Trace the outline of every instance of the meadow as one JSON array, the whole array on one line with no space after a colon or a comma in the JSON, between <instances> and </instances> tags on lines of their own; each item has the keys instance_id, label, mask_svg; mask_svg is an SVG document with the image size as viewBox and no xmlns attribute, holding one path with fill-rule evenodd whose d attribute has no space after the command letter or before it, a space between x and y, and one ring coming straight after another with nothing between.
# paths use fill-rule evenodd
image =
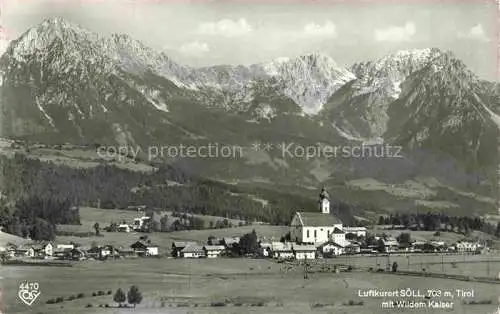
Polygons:
<instances>
[{"instance_id":1,"label":"meadow","mask_svg":"<svg viewBox=\"0 0 500 314\"><path fill-rule=\"evenodd\" d=\"M303 267L297 266L285 273L282 269L286 266L267 260L259 259L178 260L173 259L134 259L100 262L81 262L70 268L44 267L5 267L0 270L4 291L4 302L5 312L10 314L33 313L69 313L76 314L99 313L149 313L299 313L395 313L390 309L382 309L381 303L391 298L363 298L358 296L358 290L376 289L380 290L419 289L424 293L428 289L439 289L453 292L453 297L440 298L444 301L454 301L454 306L452 310L434 309L416 309L397 310L397 313L441 313L445 312L475 314L493 313L497 307L500 285L417 277L412 277L375 273L358 272L340 273L311 273L308 280L303 278ZM122 289L127 289L133 284L138 285L145 299L134 309L116 309L111 295L91 297L92 292ZM17 299L18 284L23 280L38 281L42 294L30 308ZM44 304L47 300L59 297L67 298L78 293L86 294L84 298L55 304ZM472 289L475 294L473 298L460 298L456 296L455 289ZM463 301L490 301L493 304L465 305ZM354 304L363 300L363 305L349 305L350 300ZM111 308L100 307L107 304Z\"/></svg>"}]
</instances>

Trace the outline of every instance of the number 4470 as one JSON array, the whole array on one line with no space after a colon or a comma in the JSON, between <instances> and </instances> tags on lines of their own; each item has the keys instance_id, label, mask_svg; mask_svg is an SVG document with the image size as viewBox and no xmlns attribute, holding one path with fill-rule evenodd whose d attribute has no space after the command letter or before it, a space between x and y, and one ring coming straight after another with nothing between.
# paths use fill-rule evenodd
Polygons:
<instances>
[{"instance_id":1,"label":"number 4470","mask_svg":"<svg viewBox=\"0 0 500 314\"><path fill-rule=\"evenodd\" d=\"M23 282L19 287L19 289L24 290L38 290L39 288L39 284L36 282Z\"/></svg>"}]
</instances>

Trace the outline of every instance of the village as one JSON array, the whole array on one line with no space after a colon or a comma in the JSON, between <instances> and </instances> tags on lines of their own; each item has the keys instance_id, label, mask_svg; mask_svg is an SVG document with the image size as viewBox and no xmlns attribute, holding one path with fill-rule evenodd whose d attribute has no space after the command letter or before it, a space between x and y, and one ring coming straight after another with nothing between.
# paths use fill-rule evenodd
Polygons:
<instances>
[{"instance_id":1,"label":"village","mask_svg":"<svg viewBox=\"0 0 500 314\"><path fill-rule=\"evenodd\" d=\"M330 202L328 194L324 188L319 195L318 212L296 212L289 226L289 232L278 241L269 240L254 233L238 236L217 238L213 236L209 237L206 242L184 241L172 241L170 251L160 251L160 246L152 242L146 233L142 232L151 217L143 216L136 218L129 224L119 224L116 230L132 240L129 246L117 246L112 243L100 243L94 242L89 246L73 243L39 242L17 245L10 243L0 249L3 262L9 262L32 260L59 261L99 260L142 257L147 258L182 258L187 259L198 258L245 257L268 258L279 260L309 260L338 257L344 255L388 255L430 253L453 254L482 254L491 250L485 242L464 240L455 242L411 240L411 233L404 232L396 237L381 233L375 233L368 227L358 227L344 226L340 220L330 213Z\"/></svg>"}]
</instances>

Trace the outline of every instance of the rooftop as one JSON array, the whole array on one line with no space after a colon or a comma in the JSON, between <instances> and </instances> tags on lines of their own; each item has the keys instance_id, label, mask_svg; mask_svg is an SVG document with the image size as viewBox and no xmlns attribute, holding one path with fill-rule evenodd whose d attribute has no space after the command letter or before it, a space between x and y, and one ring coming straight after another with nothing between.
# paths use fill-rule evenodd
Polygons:
<instances>
[{"instance_id":1,"label":"rooftop","mask_svg":"<svg viewBox=\"0 0 500 314\"><path fill-rule=\"evenodd\" d=\"M316 251L316 247L313 245L293 245L293 250L296 251Z\"/></svg>"},{"instance_id":2,"label":"rooftop","mask_svg":"<svg viewBox=\"0 0 500 314\"><path fill-rule=\"evenodd\" d=\"M297 212L297 214L299 214L304 226L315 227L328 226L332 226L336 224L342 224L342 222L336 217L330 214L326 214L317 212Z\"/></svg>"},{"instance_id":3,"label":"rooftop","mask_svg":"<svg viewBox=\"0 0 500 314\"><path fill-rule=\"evenodd\" d=\"M181 250L182 253L204 253L204 251L203 246L199 245L190 245L188 246Z\"/></svg>"},{"instance_id":4,"label":"rooftop","mask_svg":"<svg viewBox=\"0 0 500 314\"><path fill-rule=\"evenodd\" d=\"M177 241L173 242L173 247L179 248L183 248L189 246L198 244L195 242L188 241L186 242L180 241Z\"/></svg>"},{"instance_id":5,"label":"rooftop","mask_svg":"<svg viewBox=\"0 0 500 314\"><path fill-rule=\"evenodd\" d=\"M203 247L207 250L224 250L225 248L224 246L220 245L206 245Z\"/></svg>"}]
</instances>

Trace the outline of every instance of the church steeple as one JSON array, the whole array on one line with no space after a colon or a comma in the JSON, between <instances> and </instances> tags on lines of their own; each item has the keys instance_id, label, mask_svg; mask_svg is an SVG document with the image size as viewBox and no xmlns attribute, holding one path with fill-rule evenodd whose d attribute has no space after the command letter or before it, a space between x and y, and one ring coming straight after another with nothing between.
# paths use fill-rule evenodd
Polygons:
<instances>
[{"instance_id":1,"label":"church steeple","mask_svg":"<svg viewBox=\"0 0 500 314\"><path fill-rule=\"evenodd\" d=\"M329 195L325 188L326 187L323 187L320 194L319 193L320 200L325 199L329 199Z\"/></svg>"},{"instance_id":2,"label":"church steeple","mask_svg":"<svg viewBox=\"0 0 500 314\"><path fill-rule=\"evenodd\" d=\"M330 206L329 195L325 188L323 187L320 194L319 195L319 205L320 209L323 214L329 214L330 212Z\"/></svg>"}]
</instances>

